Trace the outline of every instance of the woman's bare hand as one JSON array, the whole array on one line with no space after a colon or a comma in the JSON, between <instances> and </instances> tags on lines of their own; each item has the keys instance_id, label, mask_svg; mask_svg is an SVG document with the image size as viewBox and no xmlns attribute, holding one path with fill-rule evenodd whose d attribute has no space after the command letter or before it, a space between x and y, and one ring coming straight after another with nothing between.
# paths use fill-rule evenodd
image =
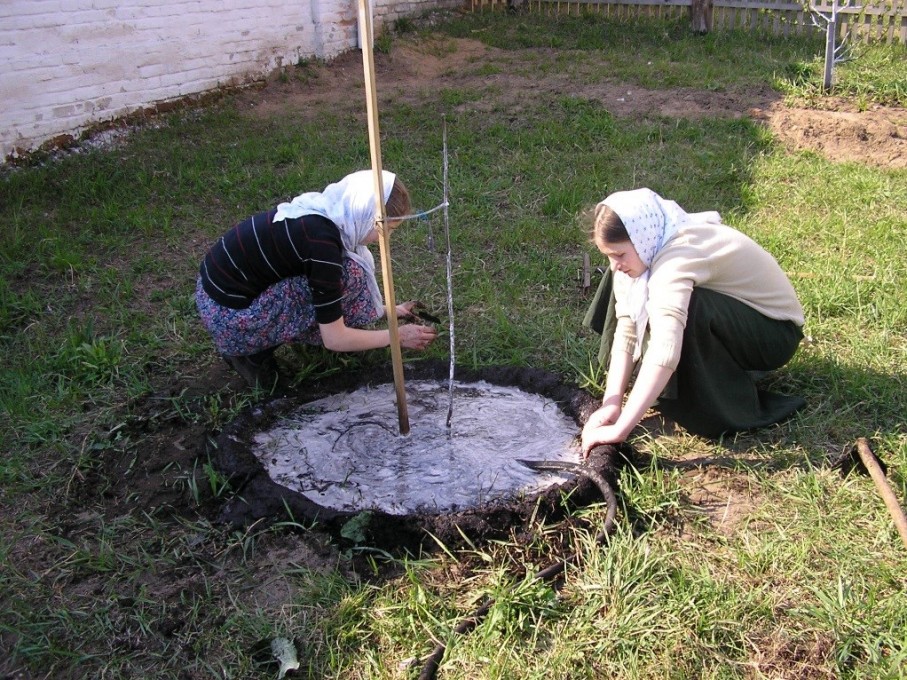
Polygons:
<instances>
[{"instance_id":1,"label":"woman's bare hand","mask_svg":"<svg viewBox=\"0 0 907 680\"><path fill-rule=\"evenodd\" d=\"M408 349L424 350L437 336L437 332L431 327L418 324L406 324L398 327L398 333L401 346Z\"/></svg>"},{"instance_id":2,"label":"woman's bare hand","mask_svg":"<svg viewBox=\"0 0 907 680\"><path fill-rule=\"evenodd\" d=\"M582 452L584 458L588 457L592 449L603 444L617 444L625 441L627 435L615 424L596 427L585 426L582 432Z\"/></svg>"},{"instance_id":3,"label":"woman's bare hand","mask_svg":"<svg viewBox=\"0 0 907 680\"><path fill-rule=\"evenodd\" d=\"M588 417L585 427L592 428L614 424L620 415L622 407L618 404L614 405L610 404L601 407Z\"/></svg>"},{"instance_id":4,"label":"woman's bare hand","mask_svg":"<svg viewBox=\"0 0 907 680\"><path fill-rule=\"evenodd\" d=\"M414 318L413 308L418 304L416 301L407 301L396 306L397 317Z\"/></svg>"}]
</instances>

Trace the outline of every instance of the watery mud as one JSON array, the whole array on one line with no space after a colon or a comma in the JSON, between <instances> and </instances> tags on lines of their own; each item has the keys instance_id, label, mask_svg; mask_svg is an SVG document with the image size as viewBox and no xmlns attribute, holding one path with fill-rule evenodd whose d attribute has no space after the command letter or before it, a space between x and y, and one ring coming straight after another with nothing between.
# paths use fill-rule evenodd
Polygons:
<instances>
[{"instance_id":1,"label":"watery mud","mask_svg":"<svg viewBox=\"0 0 907 680\"><path fill-rule=\"evenodd\" d=\"M385 548L413 548L424 543L429 534L448 545L462 543L464 535L475 541L504 536L535 519L560 516L566 508L600 500L598 489L585 478L533 473L512 464L514 458L578 460L579 449L575 439L587 417L599 405L595 398L551 373L534 369L505 367L478 370L457 369L450 435L445 428L448 365L422 361L404 367L412 430L406 438L398 434L391 367L319 381L318 388L255 406L242 413L212 441L210 456L219 470L229 476L237 494L221 511L221 519L236 525L290 518L303 523L315 521L330 531L349 536L354 525L360 541ZM346 420L334 413L332 423L315 427L330 431L319 449L312 434L300 436L299 428L311 425L301 420L331 412L340 394L355 391L360 395L370 385L378 398L358 413L349 408ZM509 399L516 393L534 403L522 425L512 422L520 414L468 404L476 383L483 385L483 398ZM408 455L409 448L436 456L404 470L387 470L395 455ZM614 483L617 452L603 473ZM370 498L371 486L382 484L381 476L392 482ZM391 456L385 461L375 459L376 448ZM506 483L501 479L504 468L514 473ZM543 435L548 443L532 448ZM394 477L398 478L398 494L393 493ZM293 450L301 454L294 463Z\"/></svg>"}]
</instances>

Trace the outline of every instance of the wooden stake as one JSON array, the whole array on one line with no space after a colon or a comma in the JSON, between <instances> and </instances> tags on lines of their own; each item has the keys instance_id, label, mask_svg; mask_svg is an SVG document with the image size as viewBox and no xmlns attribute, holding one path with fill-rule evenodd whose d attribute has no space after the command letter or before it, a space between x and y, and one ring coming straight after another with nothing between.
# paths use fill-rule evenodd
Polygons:
<instances>
[{"instance_id":1,"label":"wooden stake","mask_svg":"<svg viewBox=\"0 0 907 680\"><path fill-rule=\"evenodd\" d=\"M903 543L907 548L907 516L901 507L893 491L887 481L886 477L870 447L868 439L862 437L856 440L856 451L866 470L870 475L890 514Z\"/></svg>"},{"instance_id":2,"label":"wooden stake","mask_svg":"<svg viewBox=\"0 0 907 680\"><path fill-rule=\"evenodd\" d=\"M591 267L590 258L588 253L584 253L583 256L582 279L582 294L585 296L588 292L591 286Z\"/></svg>"},{"instance_id":3,"label":"wooden stake","mask_svg":"<svg viewBox=\"0 0 907 680\"><path fill-rule=\"evenodd\" d=\"M373 33L370 9L367 0L359 0L359 20L360 42L362 51L366 97L368 126L372 168L375 180L376 204L376 225L380 236L379 241L382 274L394 377L400 434L405 436L410 430L403 373L402 356L399 338L390 249L390 231L386 226L386 209L384 203L383 174L377 104L373 49Z\"/></svg>"}]
</instances>

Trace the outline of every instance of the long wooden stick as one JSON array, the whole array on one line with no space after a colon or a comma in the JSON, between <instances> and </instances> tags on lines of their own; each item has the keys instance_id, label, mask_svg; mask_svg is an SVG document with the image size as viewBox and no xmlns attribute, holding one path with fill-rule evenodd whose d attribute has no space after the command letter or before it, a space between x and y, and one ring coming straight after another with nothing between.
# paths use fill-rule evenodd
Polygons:
<instances>
[{"instance_id":1,"label":"long wooden stick","mask_svg":"<svg viewBox=\"0 0 907 680\"><path fill-rule=\"evenodd\" d=\"M856 449L861 461L875 484L894 522L896 528L906 548L907 546L907 518L887 480L866 438L862 437L856 440Z\"/></svg>"},{"instance_id":2,"label":"long wooden stick","mask_svg":"<svg viewBox=\"0 0 907 680\"><path fill-rule=\"evenodd\" d=\"M359 19L360 41L362 51L366 97L368 126L372 168L375 179L376 201L376 221L379 234L379 245L389 333L400 433L405 436L410 430L403 373L401 346L400 347L390 251L390 230L386 228L386 211L384 203L382 164L374 66L373 45L373 33L370 9L367 0L359 0Z\"/></svg>"}]
</instances>

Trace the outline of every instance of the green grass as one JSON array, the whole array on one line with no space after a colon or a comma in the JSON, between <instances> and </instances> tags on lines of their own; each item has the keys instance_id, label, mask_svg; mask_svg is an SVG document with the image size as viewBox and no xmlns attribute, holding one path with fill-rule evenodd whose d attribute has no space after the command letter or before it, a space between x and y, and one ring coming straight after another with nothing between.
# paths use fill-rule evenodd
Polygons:
<instances>
[{"instance_id":1,"label":"green grass","mask_svg":"<svg viewBox=\"0 0 907 680\"><path fill-rule=\"evenodd\" d=\"M833 67L832 94L845 97L863 110L878 104L904 107L907 103L907 75L904 70L907 59L907 45L886 46L870 44L853 47L848 53L849 58ZM818 55L804 61L787 65L777 83L781 90L787 93L796 101L804 101L814 106L822 106L824 102L822 89L824 77L824 55Z\"/></svg>"},{"instance_id":2,"label":"green grass","mask_svg":"<svg viewBox=\"0 0 907 680\"><path fill-rule=\"evenodd\" d=\"M776 74L793 71L795 65L811 60L816 53L817 43L805 38L773 38L737 31L712 33L702 36L692 34L685 19L670 23L642 18L629 21L604 21L597 16L559 17L556 21L559 30L549 30L551 19L534 14L511 18L498 14L487 13L468 17L446 23L441 29L455 37L479 39L490 46L506 50L543 49L541 54L528 53L524 57L527 70L555 72L570 69L580 55L586 52L604 60L593 72L599 77L610 78L648 88L694 87L712 90L741 89L771 83ZM557 51L551 55L544 48L553 48ZM748 69L739 68L745 62Z\"/></svg>"},{"instance_id":3,"label":"green grass","mask_svg":"<svg viewBox=\"0 0 907 680\"><path fill-rule=\"evenodd\" d=\"M653 457L652 467L622 472L619 530L605 549L592 545L604 508L585 508L562 524L534 526L532 537L415 557L356 551L295 522L236 530L216 523L216 508L233 493L203 450L204 439L261 396L207 380L216 356L196 318L192 293L198 259L226 226L254 211L368 165L368 140L359 100L299 115L250 116L229 99L203 110L176 113L132 134L124 144L3 171L0 187L0 446L0 672L38 677L276 677L260 643L280 635L296 641L305 678L410 678L438 638L450 643L441 678L742 678L746 677L897 678L907 663L907 555L870 480L829 471L827 461L864 435L887 461L897 497L907 498L907 312L904 305L907 172L830 161L810 152L788 152L753 120L618 118L597 100L545 91L512 111L504 84L487 88L449 78L442 87L386 104L381 111L384 163L407 181L418 208L441 201L441 113L448 126L458 361L462 366L504 364L545 368L598 389L597 339L580 327L586 304L578 278L584 252L601 265L578 216L611 191L646 184L691 210L715 209L774 253L791 277L806 309L808 341L777 378L779 388L803 394L809 405L794 421L716 444L678 433L643 433L633 443ZM560 73L579 86L609 79L637 87L737 91L757 86L822 105L814 88L819 43L730 35L690 36L681 26L652 23L635 26L586 17L554 19L481 15L438 23L432 36L478 39L505 51L471 66L478 75ZM446 310L444 254L425 245L435 223L410 222L393 236L396 296ZM840 69L837 94L853 101L904 105L902 48L874 48ZM384 351L346 357L308 348L281 355L300 382L388 360ZM576 547L585 557L559 590L530 579L534 571ZM487 595L497 600L486 622L465 637L450 630ZM384 49L427 40L426 29L407 24ZM675 465L682 458L720 461L702 468ZM319 67L301 63L311 83L323 80ZM439 341L429 355L445 360L448 344ZM179 458L178 446L200 452Z\"/></svg>"}]
</instances>

